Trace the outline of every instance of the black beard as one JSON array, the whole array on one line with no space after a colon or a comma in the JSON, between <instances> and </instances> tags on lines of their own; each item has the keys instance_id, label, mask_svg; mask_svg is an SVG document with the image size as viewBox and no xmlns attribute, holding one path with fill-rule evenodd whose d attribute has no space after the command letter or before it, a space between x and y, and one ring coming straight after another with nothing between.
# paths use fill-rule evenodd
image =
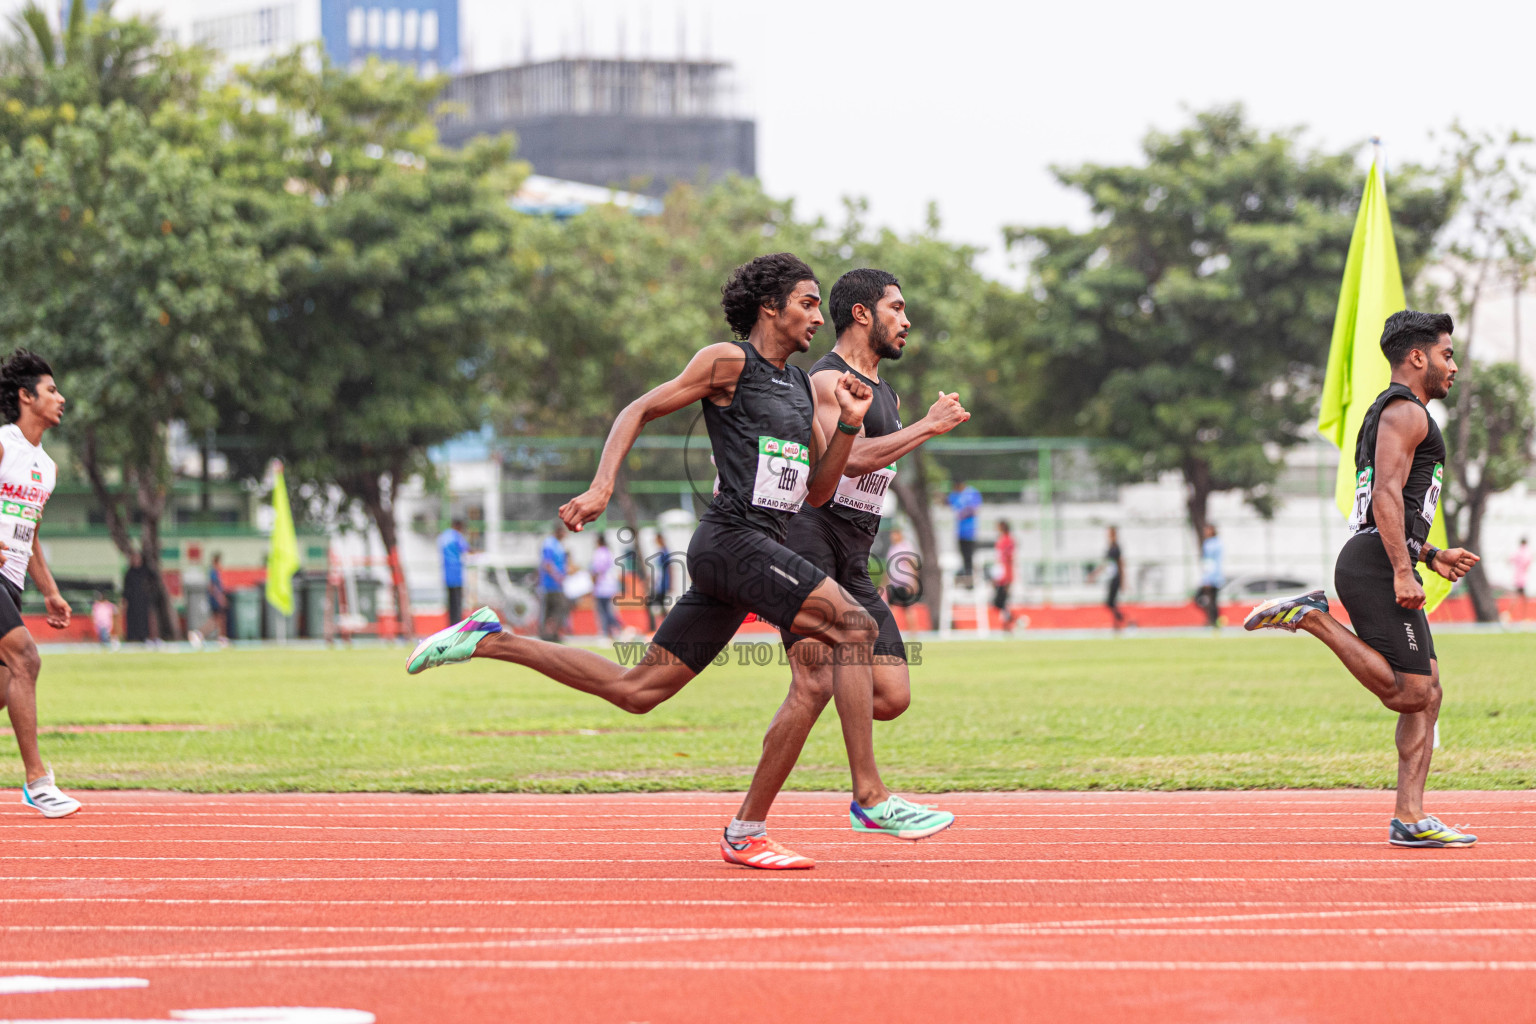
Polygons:
<instances>
[{"instance_id":1,"label":"black beard","mask_svg":"<svg viewBox=\"0 0 1536 1024\"><path fill-rule=\"evenodd\" d=\"M1427 371L1424 382L1425 392L1433 399L1443 399L1448 396L1449 390L1447 384L1449 373L1439 370L1432 366Z\"/></svg>"},{"instance_id":2,"label":"black beard","mask_svg":"<svg viewBox=\"0 0 1536 1024\"><path fill-rule=\"evenodd\" d=\"M869 335L869 340L872 351L879 358L883 360L899 360L903 350L891 342L882 322L877 320L872 326Z\"/></svg>"}]
</instances>

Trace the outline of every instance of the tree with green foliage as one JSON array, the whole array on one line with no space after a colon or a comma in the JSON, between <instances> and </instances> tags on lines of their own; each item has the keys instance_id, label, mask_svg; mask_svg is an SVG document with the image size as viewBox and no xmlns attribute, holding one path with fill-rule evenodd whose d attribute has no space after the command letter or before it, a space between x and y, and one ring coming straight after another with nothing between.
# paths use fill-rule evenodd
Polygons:
<instances>
[{"instance_id":1,"label":"tree with green foliage","mask_svg":"<svg viewBox=\"0 0 1536 1024\"><path fill-rule=\"evenodd\" d=\"M1191 124L1173 133L1149 132L1139 165L1055 168L1056 179L1089 199L1096 223L1086 230L1036 227L1010 228L1007 237L1029 255L1035 311L1026 321L1037 416L1051 431L1103 438L1098 457L1112 478L1133 482L1176 471L1184 478L1189 524L1199 537L1207 521L1207 501L1217 491L1240 490L1259 511L1268 513L1283 451L1309 436L1342 273L1363 178L1352 154L1304 151L1295 132L1264 133L1249 124L1239 106L1198 113ZM1451 209L1451 189L1408 167L1393 176L1392 205L1400 260L1410 280Z\"/></svg>"},{"instance_id":2,"label":"tree with green foliage","mask_svg":"<svg viewBox=\"0 0 1536 1024\"><path fill-rule=\"evenodd\" d=\"M251 309L262 342L226 399L224 433L243 436L249 445L237 451L241 471L259 477L269 456L282 457L292 482L340 492L365 510L387 549L402 630L413 632L409 596L399 560L395 512L398 495L412 475L432 472L425 451L482 423L488 399L483 368L514 307L511 216L505 201L525 169L508 161L509 145L486 142L456 154L437 147L430 114L442 80L421 81L407 69L373 62L355 74L296 53L242 75L224 96L228 146L220 175L241 180L248 192L243 210L277 279L276 295Z\"/></svg>"},{"instance_id":3,"label":"tree with green foliage","mask_svg":"<svg viewBox=\"0 0 1536 1024\"><path fill-rule=\"evenodd\" d=\"M1448 178L1455 182L1460 200L1455 215L1437 242L1434 264L1420 277L1417 299L1424 307L1451 312L1456 322L1455 345L1459 374L1446 403L1449 415L1445 430L1448 460L1444 505L1449 543L1479 551L1482 520L1489 497L1518 483L1531 463L1532 395L1529 382L1514 362L1477 362L1480 315L1497 285L1510 284L1515 297L1515 350L1518 355L1519 297L1536 267L1536 235L1532 231L1532 156L1536 151L1536 140L1516 132L1501 134L1467 129L1458 122L1451 125ZM1497 601L1481 564L1465 575L1465 583L1479 621L1498 622Z\"/></svg>"},{"instance_id":4,"label":"tree with green foliage","mask_svg":"<svg viewBox=\"0 0 1536 1024\"><path fill-rule=\"evenodd\" d=\"M196 431L213 424L213 394L232 384L239 352L253 350L257 340L245 311L253 298L267 293L273 278L247 237L231 196L208 168L205 152L174 140L176 89L162 87L198 67L197 55L151 44L154 29L142 21L83 16L77 3L58 53L33 9L22 15L33 39L13 42L0 72L9 97L0 106L0 280L0 339L40 351L54 363L69 402L64 431L106 516L110 536L125 556L135 549L129 527L137 522L143 563L160 582L159 530L172 484L166 441L170 425L180 420ZM162 634L178 630L162 580L158 587Z\"/></svg>"}]
</instances>

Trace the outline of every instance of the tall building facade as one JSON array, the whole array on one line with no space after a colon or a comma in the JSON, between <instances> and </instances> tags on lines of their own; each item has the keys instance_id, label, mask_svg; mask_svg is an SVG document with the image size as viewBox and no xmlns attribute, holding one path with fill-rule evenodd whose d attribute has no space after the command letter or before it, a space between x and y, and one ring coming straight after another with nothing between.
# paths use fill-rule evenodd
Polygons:
<instances>
[{"instance_id":1,"label":"tall building facade","mask_svg":"<svg viewBox=\"0 0 1536 1024\"><path fill-rule=\"evenodd\" d=\"M729 115L730 65L714 61L567 58L457 76L442 97L455 106L438 124L443 142L457 146L477 136L516 132L519 157L528 160L538 174L601 186L620 185L660 196L674 180L720 179L728 174L755 176L755 122Z\"/></svg>"},{"instance_id":2,"label":"tall building facade","mask_svg":"<svg viewBox=\"0 0 1536 1024\"><path fill-rule=\"evenodd\" d=\"M217 51L232 63L255 63L308 43L321 42L333 63L357 67L371 57L412 66L423 75L457 71L460 60L460 0L119 0L114 9L120 15L157 16L168 34L180 43L197 43ZM71 0L62 0L61 18L66 16ZM99 7L100 0L85 0L92 11Z\"/></svg>"}]
</instances>

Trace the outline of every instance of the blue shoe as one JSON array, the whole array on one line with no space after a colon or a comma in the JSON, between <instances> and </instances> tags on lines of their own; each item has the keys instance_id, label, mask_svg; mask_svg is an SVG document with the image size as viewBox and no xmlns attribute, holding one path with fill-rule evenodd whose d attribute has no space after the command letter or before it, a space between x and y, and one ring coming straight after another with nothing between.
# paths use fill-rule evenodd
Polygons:
<instances>
[{"instance_id":1,"label":"blue shoe","mask_svg":"<svg viewBox=\"0 0 1536 1024\"><path fill-rule=\"evenodd\" d=\"M428 637L417 645L408 661L407 670L409 674L417 674L429 668L466 661L472 656L478 644L487 636L503 630L494 609L482 607L466 619Z\"/></svg>"},{"instance_id":2,"label":"blue shoe","mask_svg":"<svg viewBox=\"0 0 1536 1024\"><path fill-rule=\"evenodd\" d=\"M1434 816L1428 816L1419 822L1409 825L1395 818L1391 820L1389 828L1389 843L1396 846L1437 848L1470 846L1476 843L1478 837L1460 831L1459 827L1447 826Z\"/></svg>"},{"instance_id":3,"label":"blue shoe","mask_svg":"<svg viewBox=\"0 0 1536 1024\"><path fill-rule=\"evenodd\" d=\"M1260 604L1251 611L1244 621L1244 629L1251 631L1264 628L1276 628L1294 632L1302 618L1314 611L1328 612L1329 606L1324 590L1317 590L1298 596L1274 599Z\"/></svg>"},{"instance_id":4,"label":"blue shoe","mask_svg":"<svg viewBox=\"0 0 1536 1024\"><path fill-rule=\"evenodd\" d=\"M900 839L916 840L932 835L950 826L956 818L952 813L913 803L895 795L891 795L884 801L871 808L862 808L856 800L850 804L850 824L854 831L889 835Z\"/></svg>"}]
</instances>

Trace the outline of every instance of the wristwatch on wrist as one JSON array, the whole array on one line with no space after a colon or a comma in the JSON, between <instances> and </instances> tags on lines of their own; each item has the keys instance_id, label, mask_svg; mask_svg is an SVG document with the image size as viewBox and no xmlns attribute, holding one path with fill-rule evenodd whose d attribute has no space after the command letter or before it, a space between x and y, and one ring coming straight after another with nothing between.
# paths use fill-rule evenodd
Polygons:
<instances>
[{"instance_id":1,"label":"wristwatch on wrist","mask_svg":"<svg viewBox=\"0 0 1536 1024\"><path fill-rule=\"evenodd\" d=\"M1436 559L1443 549L1440 549L1426 543L1421 547L1421 557L1424 564L1432 569Z\"/></svg>"}]
</instances>

